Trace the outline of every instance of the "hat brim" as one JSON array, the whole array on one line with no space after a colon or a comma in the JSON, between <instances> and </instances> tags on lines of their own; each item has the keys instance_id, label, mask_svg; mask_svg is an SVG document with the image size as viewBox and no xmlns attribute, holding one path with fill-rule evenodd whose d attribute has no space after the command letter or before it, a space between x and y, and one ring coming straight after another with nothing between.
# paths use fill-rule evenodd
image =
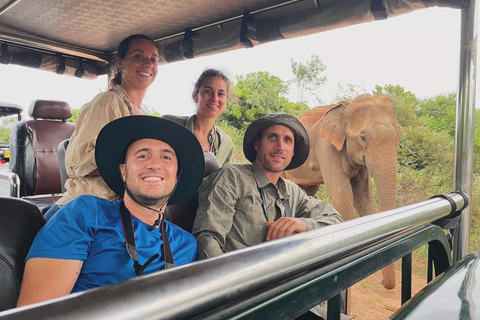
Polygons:
<instances>
[{"instance_id":1,"label":"hat brim","mask_svg":"<svg viewBox=\"0 0 480 320\"><path fill-rule=\"evenodd\" d=\"M197 191L202 181L204 173L204 158L202 149L196 137L186 128L170 120L152 116L137 115L119 118L107 124L100 132L97 138L95 150L95 160L100 173L106 183L120 198L124 197L125 190L119 168L121 161L128 146L135 141L141 139L154 139L162 141L170 145L175 152L182 171L175 190L168 202L169 205L183 201Z\"/></svg>"},{"instance_id":2,"label":"hat brim","mask_svg":"<svg viewBox=\"0 0 480 320\"><path fill-rule=\"evenodd\" d=\"M244 136L243 145L244 156L251 162L254 163L257 153L254 146L257 137L266 129L274 125L282 125L293 131L295 144L294 155L289 165L284 170L288 170L294 169L302 165L308 157L310 150L309 136L305 128L297 118L286 114L277 113L267 115L252 122L247 129Z\"/></svg>"}]
</instances>

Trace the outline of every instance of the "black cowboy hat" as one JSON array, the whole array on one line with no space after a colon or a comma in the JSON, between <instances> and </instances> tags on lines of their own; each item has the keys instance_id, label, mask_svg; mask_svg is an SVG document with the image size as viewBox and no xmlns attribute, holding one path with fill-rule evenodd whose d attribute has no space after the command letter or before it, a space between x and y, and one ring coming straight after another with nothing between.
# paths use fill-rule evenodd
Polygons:
<instances>
[{"instance_id":1,"label":"black cowboy hat","mask_svg":"<svg viewBox=\"0 0 480 320\"><path fill-rule=\"evenodd\" d=\"M256 157L257 152L254 147L255 141L264 130L274 125L282 125L292 130L294 137L294 155L289 165L284 169L287 170L294 169L302 165L308 157L310 149L309 137L305 128L297 118L286 114L278 113L273 113L260 118L252 122L246 130L243 142L243 148L245 157L251 162L253 163Z\"/></svg>"},{"instance_id":2,"label":"black cowboy hat","mask_svg":"<svg viewBox=\"0 0 480 320\"><path fill-rule=\"evenodd\" d=\"M165 142L173 148L176 154L179 164L178 170L182 170L175 190L168 202L169 205L183 201L197 191L203 178L204 170L204 157L202 149L196 137L186 128L172 121L152 116L137 115L119 118L107 124L100 132L96 140L95 159L98 168L105 182L120 198L124 197L125 190L122 177L118 166L124 162L127 149L134 141L141 139L155 139Z\"/></svg>"}]
</instances>

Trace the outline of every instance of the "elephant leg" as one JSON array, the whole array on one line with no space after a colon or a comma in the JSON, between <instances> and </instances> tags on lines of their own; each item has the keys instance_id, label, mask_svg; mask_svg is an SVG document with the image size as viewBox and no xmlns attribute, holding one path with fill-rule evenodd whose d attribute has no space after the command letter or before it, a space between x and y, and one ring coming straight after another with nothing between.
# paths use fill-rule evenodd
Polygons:
<instances>
[{"instance_id":1,"label":"elephant leg","mask_svg":"<svg viewBox=\"0 0 480 320\"><path fill-rule=\"evenodd\" d=\"M326 190L334 208L339 212L343 219L345 221L353 219L355 217L353 203L353 196L350 181L347 177L343 175L343 172L339 172L337 176L328 178L324 177Z\"/></svg>"},{"instance_id":2,"label":"elephant leg","mask_svg":"<svg viewBox=\"0 0 480 320\"><path fill-rule=\"evenodd\" d=\"M395 288L396 284L396 278L395 263L393 263L382 269L383 278L382 283L382 284L385 288L390 290Z\"/></svg>"},{"instance_id":3,"label":"elephant leg","mask_svg":"<svg viewBox=\"0 0 480 320\"><path fill-rule=\"evenodd\" d=\"M364 169L360 169L357 175L351 181L352 188L353 194L353 204L359 216L364 216L370 214L379 212L379 210L373 194L369 175L368 170Z\"/></svg>"},{"instance_id":4,"label":"elephant leg","mask_svg":"<svg viewBox=\"0 0 480 320\"><path fill-rule=\"evenodd\" d=\"M301 188L305 191L308 196L310 196L314 197L319 189L320 185L312 185L314 186L309 186L305 187L301 186Z\"/></svg>"}]
</instances>

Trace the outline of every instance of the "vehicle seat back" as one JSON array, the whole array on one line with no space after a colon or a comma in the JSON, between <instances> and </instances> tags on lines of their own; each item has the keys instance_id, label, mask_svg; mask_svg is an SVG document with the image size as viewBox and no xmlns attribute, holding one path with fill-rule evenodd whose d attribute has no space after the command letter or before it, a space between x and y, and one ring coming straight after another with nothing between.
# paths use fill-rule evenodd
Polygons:
<instances>
[{"instance_id":1,"label":"vehicle seat back","mask_svg":"<svg viewBox=\"0 0 480 320\"><path fill-rule=\"evenodd\" d=\"M45 221L37 206L23 199L6 197L0 197L0 280L1 284L0 297L0 311L6 310L15 307L19 296L24 269L24 262L34 238L37 233L45 223Z\"/></svg>"},{"instance_id":2,"label":"vehicle seat back","mask_svg":"<svg viewBox=\"0 0 480 320\"><path fill-rule=\"evenodd\" d=\"M65 183L68 178L68 175L66 171L65 158L66 149L67 149L69 142L70 139L64 139L58 146L58 159L60 174L62 193L66 193Z\"/></svg>"},{"instance_id":3,"label":"vehicle seat back","mask_svg":"<svg viewBox=\"0 0 480 320\"><path fill-rule=\"evenodd\" d=\"M10 144L11 157L10 160L10 170L19 176L20 184L20 197L46 194L54 194L62 192L57 153L59 143L64 140L70 138L76 126L72 123L66 122L72 115L70 108L68 103L60 101L38 100L34 100L31 104L29 110L29 114L34 120L21 121L17 122L11 131Z\"/></svg>"},{"instance_id":4,"label":"vehicle seat back","mask_svg":"<svg viewBox=\"0 0 480 320\"><path fill-rule=\"evenodd\" d=\"M166 215L166 219L171 222L188 232L191 233L194 221L196 216L196 212L198 205L198 190L196 193L187 199L179 203L172 205L167 206ZM205 166L204 177L205 177L217 170L219 166L218 160L212 152L204 152L205 162Z\"/></svg>"}]
</instances>

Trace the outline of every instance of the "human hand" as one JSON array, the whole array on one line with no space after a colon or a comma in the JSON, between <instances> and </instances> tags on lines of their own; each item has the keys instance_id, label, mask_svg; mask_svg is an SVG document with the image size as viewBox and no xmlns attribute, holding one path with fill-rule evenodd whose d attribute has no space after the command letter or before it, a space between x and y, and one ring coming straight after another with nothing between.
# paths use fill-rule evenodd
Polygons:
<instances>
[{"instance_id":1,"label":"human hand","mask_svg":"<svg viewBox=\"0 0 480 320\"><path fill-rule=\"evenodd\" d=\"M278 239L289 236L294 233L305 232L307 229L306 223L302 219L298 218L281 217L281 218L275 221L276 222L268 221L267 220L266 225L269 229L266 238L267 241Z\"/></svg>"}]
</instances>

